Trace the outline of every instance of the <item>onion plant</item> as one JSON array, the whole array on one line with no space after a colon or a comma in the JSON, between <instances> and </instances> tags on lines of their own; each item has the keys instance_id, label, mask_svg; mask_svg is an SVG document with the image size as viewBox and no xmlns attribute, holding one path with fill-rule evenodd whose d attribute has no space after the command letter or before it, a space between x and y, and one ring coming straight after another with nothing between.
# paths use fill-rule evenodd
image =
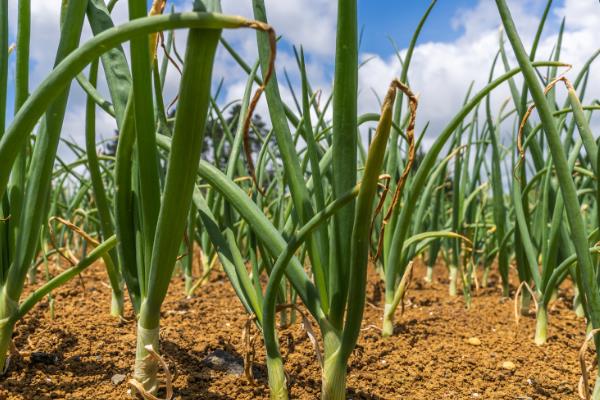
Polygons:
<instances>
[{"instance_id":1,"label":"onion plant","mask_svg":"<svg viewBox=\"0 0 600 400\"><path fill-rule=\"evenodd\" d=\"M11 257L3 262L0 302L0 318L2 325L0 336L0 358L2 368L14 325L21 314L18 302L26 275L37 248L39 234L47 208L39 206L45 204L50 188L52 167L54 162L71 81L76 78L84 67L113 48L128 40L163 30L182 28L196 28L195 35L212 35L215 45L207 47L204 40L189 41L197 46L194 51L205 50L199 54L190 52L196 62L205 55L209 55L216 44L219 30L224 28L261 27L265 26L242 18L197 12L191 12L166 16L145 17L116 28L101 26L94 38L79 46L81 31L87 10L89 19L101 18L106 25L111 18L105 13L99 17L95 12L103 10L102 1L90 2L89 7L87 2L65 2L63 8L63 24L55 68L22 104L0 141L0 153L5 161L0 169L0 180L1 194L5 195L17 159L21 153L20 149L28 143L29 134L43 115L32 153L20 208L22 212L14 239L15 247ZM124 92L118 81L113 81L115 85L110 85L115 113L119 108L121 121L134 121L133 109L128 113L125 105L114 100ZM153 285L151 291L158 292L145 307L155 311L166 291L167 281ZM194 94L183 115L201 110L207 102L204 95L199 97ZM202 64L206 78L202 80L203 85L190 85L190 90L202 90L207 91L212 62ZM170 259L173 252L171 243L158 252L156 262L163 262L163 257ZM115 244L113 238L93 252L96 258ZM122 70L118 60L104 69L112 71L114 79ZM26 26L29 19L27 2L23 2L21 19ZM173 188L166 197L169 211L173 209ZM170 242L168 237L158 235L160 242ZM145 39L139 42L141 47L150 47ZM177 134L178 141L184 141L185 134ZM147 321L157 318L149 315L140 320ZM156 267L149 270L151 276L157 275ZM112 53L102 59L112 62ZM7 13L3 12L2 17L6 26ZM132 6L134 10L141 10L140 4ZM179 242L176 235L172 235L171 240ZM190 94L180 93L189 99ZM177 224L183 229L186 223ZM1 246L8 254L8 247ZM3 61L8 54L2 53ZM149 55L144 62L150 63ZM23 49L27 50L27 44L23 44ZM133 266L123 266L124 270ZM22 39L21 44L29 40Z\"/></svg>"},{"instance_id":2,"label":"onion plant","mask_svg":"<svg viewBox=\"0 0 600 400\"><path fill-rule=\"evenodd\" d=\"M132 81L131 92L125 111L125 120L117 151L117 232L121 239L122 263L128 263L130 268L136 268L140 302L138 325L138 338L134 378L131 382L140 393L154 393L158 390L157 377L158 361L148 356L158 348L160 308L167 291L189 212L196 175L195 170L188 166L197 164L200 156L206 117L208 111L213 61L221 29L236 26L228 22L235 20L213 14L204 14L207 22L205 29L192 29L189 33L175 120L163 189L159 180L158 157L155 133L157 129L152 101L151 68L154 57L150 55L150 43L144 36L131 44ZM145 2L129 1L130 19L142 18L145 13ZM268 30L266 26L238 18L238 27L250 26ZM196 10L205 10L203 3L196 3ZM138 218L132 218L133 213L138 213Z\"/></svg>"},{"instance_id":3,"label":"onion plant","mask_svg":"<svg viewBox=\"0 0 600 400\"><path fill-rule=\"evenodd\" d=\"M497 7L507 35L524 75L526 83L540 117L548 147L549 147L563 203L571 238L578 263L577 273L581 282L580 289L584 291L586 302L586 313L593 328L598 328L600 324L600 295L593 260L589 250L589 244L588 235L584 219L580 211L580 202L565 152L553 113L555 105L549 101L543 88L539 81L529 56L524 48L505 0L496 0ZM593 165L597 166L597 160L592 156L597 150L581 106L573 89L567 85L569 90L569 101L572 107L582 142L586 143L589 147L587 151ZM596 380L592 398L600 398L600 374ZM596 335L596 348L599 352L600 340Z\"/></svg>"},{"instance_id":4,"label":"onion plant","mask_svg":"<svg viewBox=\"0 0 600 400\"><path fill-rule=\"evenodd\" d=\"M31 113L31 98L27 99L30 8L27 1L20 3L19 12L19 39L16 51L19 55L17 83L17 112L11 124L0 139L0 153L8 155L2 165L1 176L0 193L7 201L3 202L4 223L3 227L2 258L0 300L0 369L4 369L6 355L14 326L19 317L21 305L19 303L26 277L39 243L40 228L43 224L47 200L51 186L51 176L67 102L70 82L65 82L62 88L37 113ZM63 15L70 23L62 27L60 39L54 65L60 64L78 46L85 15L86 2L70 2L63 5ZM26 147L30 133L42 113L46 113L39 124L38 132L28 165L25 163ZM3 118L0 125L4 126L4 115L7 89L6 72L8 54L3 50L2 55L2 105ZM8 12L4 1L4 8L0 14L2 21L2 46L8 49Z\"/></svg>"},{"instance_id":5,"label":"onion plant","mask_svg":"<svg viewBox=\"0 0 600 400\"><path fill-rule=\"evenodd\" d=\"M34 259L41 248L42 258L46 260L46 234L40 238L48 214L56 214L57 195L61 193L61 185L53 188L53 181L64 182L68 174L58 180L52 170L56 161L61 161L56 156L72 76L60 76L61 66L68 64L78 46L87 6L87 2L64 2L62 8L63 21L54 70L29 97L29 53L31 6L29 0L19 1L17 24L15 95L15 116L0 140L0 152L5 156L1 171L3 204L2 215L2 264L0 276L0 370L5 370L6 356L15 323L41 299L55 288L80 272L115 246L116 240L112 235L72 268L51 279L22 302L20 301L27 273L34 281L35 267ZM7 88L6 69L9 54L2 52L0 65L2 65L2 129L4 132ZM8 43L8 14L6 2L2 2L1 16L2 46ZM30 134L38 123L38 131L30 149ZM79 195L73 198L72 207L83 198ZM73 174L66 165L63 170Z\"/></svg>"},{"instance_id":6,"label":"onion plant","mask_svg":"<svg viewBox=\"0 0 600 400\"><path fill-rule=\"evenodd\" d=\"M466 117L488 96L491 91L520 72L519 68L509 71L495 79L469 99L442 131L430 148L418 167L415 174L408 182L407 190L405 195L404 204L418 204L419 199L436 164L437 158L447 142L461 125ZM416 207L403 207L398 214L398 219L393 227L393 233L390 240L388 258L385 262L386 288L383 333L387 336L393 334L393 318L395 310L392 306L398 282L415 251L414 246L405 246L409 232L416 227L421 227L419 221L411 222ZM559 62L537 62L533 65L542 66L561 66ZM412 233L421 233L419 229Z\"/></svg>"},{"instance_id":7,"label":"onion plant","mask_svg":"<svg viewBox=\"0 0 600 400\"><path fill-rule=\"evenodd\" d=\"M305 77L303 92L303 117L292 121L307 144L304 161L300 161L294 145L295 141L287 121L294 118L281 100L274 72L265 90L267 102L285 178L290 190L292 213L285 211L283 222L297 232L286 240L262 211L230 179L208 164L200 163L198 173L247 223L264 247L261 257L276 260L269 270L269 284L264 295L253 284L240 262L238 247L232 236L231 222L225 221L224 230L199 191L194 197L205 229L210 232L212 243L217 246L221 260L243 304L254 314L263 332L268 352L269 380L272 398L287 398L285 376L275 334L274 316L283 273L321 329L324 345L322 397L328 399L345 398L346 365L359 335L365 298L366 270L370 243L369 228L377 185L391 126L391 114L397 88L407 90L403 84L396 82L387 96L379 126L379 132L370 147L358 188L358 122L356 113L357 53L356 4L352 2L340 2L335 86L333 100L334 121L332 138L322 137L331 148L326 148L315 140L310 117L310 90ZM271 45L266 33L258 32L259 57L264 81L269 77ZM302 243L306 243L305 250L311 262L313 280L309 278L294 253ZM333 220L330 230L319 229L323 222L338 209L347 212L355 222L349 225L345 219ZM266 12L262 1L254 1L255 18L266 22ZM335 200L325 208L319 189L329 187ZM303 172L304 165L311 168L311 178L307 181ZM160 140L172 149L173 143L165 138ZM353 200L357 195L358 202L352 212ZM262 180L254 178L255 185L262 185ZM321 170L328 180L318 178ZM345 255L344 245L353 251ZM258 193L266 190L258 187Z\"/></svg>"},{"instance_id":8,"label":"onion plant","mask_svg":"<svg viewBox=\"0 0 600 400\"><path fill-rule=\"evenodd\" d=\"M338 347L347 333L347 321L340 333L327 324L334 325L339 315L333 315L337 306L332 295L341 283L331 281L340 277L334 264L341 258L334 260L330 257L319 259L318 246L311 245L309 239L319 238L323 248L329 248L329 254L335 254L335 239L322 240L342 229L334 221L329 231L323 231L316 225L324 223L311 211L319 208L319 192L309 193L309 200L301 202L310 186L297 177L298 164L312 165L313 151L323 151L325 155L318 169L311 167L311 180L321 179L321 187L326 187L324 179L335 182L336 161L335 142L336 124L332 125L333 133L331 138L323 137L332 148L322 148L320 144L311 150L311 125L300 131L302 124L312 121L306 115L306 108L298 104L297 109L305 114L302 122L294 117L293 111L283 105L275 85L277 81L275 76L266 91L271 116L279 149L282 149L282 163L290 188L291 201L295 210L295 224L301 227L288 243L288 248L277 260L268 274L270 279L263 306L248 306L249 300L247 295L240 296L247 309L253 309L258 317L267 348L270 386L273 398L286 397L284 373L274 334L274 314L277 290L280 286L281 274L285 273L309 311L315 318L324 336L325 354L323 368L323 396L331 396L332 376L341 376L342 365L346 360L338 358ZM494 143L485 137L495 126L489 122L481 134L476 113L472 115L471 122L466 123L466 119L497 86L510 80L522 70L518 67L495 79L491 79L488 85L473 96L469 97L462 108L443 131L421 162L414 176L409 177L403 204L420 204L420 207L399 207L387 227L388 243L384 244L390 250L384 250L384 263L386 282L386 309L384 315L384 336L393 332L393 313L398 305L399 278L411 257L422 251L423 247L416 246L416 237L423 237L425 205L432 195L436 186L428 183L437 181L438 177L444 177L443 168L437 165L439 155L447 142L454 136L455 148L451 158L462 151L461 139L464 132L471 134L464 148L474 148L474 162L477 167L470 177L467 172L472 162L467 158L462 164L454 178L462 193L467 195L464 201L457 195L454 202L460 200L457 218L454 223L455 229L467 234L470 240L465 243L486 243L492 253L499 251L490 240L487 228L496 226L490 224L491 214L487 212L486 192L487 186L485 181L481 181L481 168L488 168L485 157L487 146ZM490 257L486 254L480 257L469 247L463 256L461 272L465 294L470 290L476 259L489 265ZM310 265L313 270L313 284L295 267L292 271L284 269L288 262L295 263L294 252L306 240L304 250L311 261ZM292 137L287 121L298 128L298 134L303 134L307 147L304 161L297 160L293 152L285 152ZM218 189L243 217L255 221L262 218L245 210L240 198L222 188ZM452 226L448 225L446 230L430 232L427 238L443 236L464 240L464 237L450 232ZM264 5L259 1L255 1L255 14L258 19L266 20ZM320 289L319 282L321 272L319 268L325 264L326 286L330 291ZM408 117L403 123L398 120L389 124L397 130L410 125ZM564 64L553 62L536 62L536 66L558 67ZM497 244L507 255L508 245L504 242L509 230ZM266 46L259 33L259 47L263 48L262 61L264 65ZM505 293L508 287L507 262L503 274ZM325 161L329 162L329 155L332 161L331 170L324 169ZM346 14L340 3L340 18L354 14ZM350 158L358 158L360 146L356 144L357 150ZM307 294L312 292L320 294L307 300ZM216 187L215 177L206 177ZM415 221L411 223L413 211L417 209ZM351 208L346 206L340 211L348 213ZM255 291L257 299L262 296L261 291ZM500 155L500 148L496 142L495 149ZM320 179L315 172L323 172ZM340 20L340 31L345 27ZM299 207L307 213L304 217ZM336 91L334 87L334 111ZM347 295L342 295L342 300L347 299ZM264 220L262 226L269 226ZM250 72L250 67L246 65L246 70ZM336 74L344 72L336 69ZM409 231L413 236L407 238ZM496 164L496 173L500 165ZM502 201L502 192L498 192ZM338 52L338 57L345 53ZM244 290L235 289L239 293ZM346 318L350 318L349 310ZM335 193L333 185L331 189Z\"/></svg>"},{"instance_id":9,"label":"onion plant","mask_svg":"<svg viewBox=\"0 0 600 400\"><path fill-rule=\"evenodd\" d=\"M421 32L437 2L433 0L418 23L406 53L397 52L403 68L386 93L379 113L358 114L358 13L356 0L338 0L336 43L332 95L325 97L310 81L302 48L293 48L300 82L298 90L286 72L282 81L275 69L276 38L264 0L252 0L254 20L221 14L220 0L194 1L194 12L164 13L166 0L136 0L128 0L129 21L116 27L111 13L116 0L62 1L60 40L53 70L29 93L30 0L19 0L15 52L0 51L0 300L0 372L4 370L15 324L42 298L102 258L112 290L112 314L122 316L127 292L138 324L132 388L145 398L155 398L158 388L160 314L180 253L187 296L204 281L218 261L248 315L248 330L253 323L264 339L271 399L288 399L285 364L279 348L278 328L293 322L299 313L311 339L322 373L321 399L345 399L348 362L360 335L365 302L369 253L385 287L382 336L394 334L394 317L406 290L410 266L416 256L428 257L426 281L433 281L433 267L440 255L446 259L451 296L461 288L467 307L480 282L484 285L496 259L504 296L510 295L509 264L517 266L523 311L532 299L537 305L535 343L547 342L548 308L559 285L569 278L579 295L575 300L593 328L600 328L600 302L597 272L600 232L600 153L589 122L599 103L584 102L590 68L600 50L585 63L573 83L561 74L562 25L549 61L535 61L552 1L547 2L531 48L525 51L505 0L495 0L505 29L485 87L468 86L463 103L425 152L423 143L429 125L416 132L419 100L409 85L410 65ZM242 101L222 105L218 97L223 85L213 82L214 55L221 44L248 76ZM60 136L73 80L86 95L84 148ZM258 60L249 64L221 35L222 29L255 29ZM119 132L115 155L97 154L97 112L112 116ZM8 64L15 56L15 114L7 126ZM165 101L163 92L170 67L177 67L181 74L177 99ZM0 48L8 49L8 0L0 0ZM252 115L263 92L272 128L266 129ZM47 263L52 255L67 259L71 267L52 278ZM26 279L33 283L41 264L46 266L46 281L24 298ZM188 29L184 58L175 49L174 30ZM494 110L492 97L506 83L511 97ZM202 250L202 276L194 278L194 250ZM61 140L76 159L68 162L57 152ZM292 104L283 102L279 84L284 81L292 95ZM365 147L360 135L371 122L377 125ZM94 37L80 44L86 19ZM505 34L519 63L511 68ZM313 333L307 313L320 329L320 342ZM107 84L107 98L96 86L103 78ZM567 90L564 104L558 105L557 92ZM592 397L600 400L600 374ZM500 133L511 125L510 141ZM521 73L525 79L520 89L516 79ZM544 79L535 71L545 67Z\"/></svg>"},{"instance_id":10,"label":"onion plant","mask_svg":"<svg viewBox=\"0 0 600 400\"><path fill-rule=\"evenodd\" d=\"M278 259L274 267L269 273L270 280L262 307L250 304L250 297L260 298L263 294L255 289L244 293L244 285L239 276L245 276L244 270L237 278L236 289L247 309L256 314L261 326L268 352L268 363L270 377L271 395L276 398L287 396L282 363L273 334L274 324L272 318L277 290L280 286L280 277L274 274L285 273L290 283L296 290L298 295L317 322L324 337L323 390L321 395L325 398L336 398L344 396L342 386L349 349L354 345L356 339L359 314L354 314L357 310L347 303L348 298L364 300L364 294L357 292L348 292L349 288L341 289L339 285L343 286L345 282L335 282L342 277L334 264L341 260L336 255L334 234L343 229L336 225L335 218L329 230L322 231L316 224L323 224L315 214L320 196L317 191L311 192L317 176L312 158L322 150L324 157L318 162L322 178L319 187L328 187L325 182L330 184L336 180L336 157L358 158L360 146L356 143L356 152L339 154L335 152L336 125L332 124L333 130L332 137L323 136L322 140L331 147L325 147L317 142L317 147L311 150L311 126L301 126L312 121L306 114L307 107L303 107L304 118L301 122L282 102L276 86L277 78L275 74L266 89L267 100L271 117L284 171L289 187L294 216L294 224L303 227L298 231L301 240L294 236L283 258L279 254L284 248L286 240L274 232L273 225L264 219L262 212L250 212L256 209L247 198L240 196L232 187L226 187L216 171L209 173L203 171L202 163L198 173L205 179L229 201L240 215L249 222L256 234L262 238L268 238L270 256ZM458 115L445 130L433 147L433 153L429 153L421 164L416 177L408 181L413 204L421 190L412 188L412 183L416 178L417 188L422 187L433 168L437 157L446 142L470 112L496 87L521 71L517 69L511 71L492 82L465 105ZM304 250L311 262L310 266L313 271L313 281L309 280L293 257L296 248L302 240L306 240ZM291 150L294 137L289 129L288 121L298 128L297 134L302 136L307 146L304 161L299 160L296 152ZM262 69L264 74L268 47L263 33L258 33L259 54L263 65ZM355 15L351 4L340 3L340 18L348 18L354 21ZM219 247L232 254L225 257L230 259L229 263L233 268L236 264L230 260L236 256L231 250L235 248L231 239L227 239L227 245L223 246L224 236ZM266 11L261 1L255 1L255 16L266 22ZM397 307L396 280L391 278L392 286L389 304ZM308 182L301 176L302 165L311 165L312 173ZM328 256L323 257L318 245L311 244L310 240L318 239L318 244L324 248L328 248ZM353 48L351 44L345 42L349 38L342 38L338 36L339 46L346 46L345 50ZM353 73L349 66L347 70L339 68L335 74ZM417 240L406 240L407 248L414 248ZM343 312L339 315L337 300L344 304ZM336 55L346 62L346 53L341 51ZM334 111L336 108L335 96L341 91L337 85L338 91L334 88ZM213 223L208 226L213 226L218 237L218 223ZM361 287L356 281L352 281L350 288ZM386 319L391 320L393 314L386 310ZM340 21L340 31L346 29L345 22ZM346 97L351 95L345 92L349 85L345 85L342 91ZM409 213L410 207L402 207L402 213ZM561 65L557 63L540 63L537 65ZM447 231L437 235L455 236ZM319 283L320 276L326 277L324 284ZM350 206L345 206L342 212L348 212ZM241 61L248 72L252 69ZM355 266L357 271L364 271L364 266L359 268ZM333 115L345 112L337 109ZM354 126L355 131L358 126L358 118ZM399 229L404 225L398 224L395 229ZM412 204L410 196L406 204ZM411 215L405 215L401 218L407 219ZM248 292L257 293L248 297ZM349 106L343 106L343 110L347 110ZM334 185L330 188L334 193ZM482 189L473 191L479 193ZM324 271L318 270L324 266ZM350 189L345 193L351 193ZM391 106L386 103L385 107Z\"/></svg>"},{"instance_id":11,"label":"onion plant","mask_svg":"<svg viewBox=\"0 0 600 400\"><path fill-rule=\"evenodd\" d=\"M515 220L515 256L520 279L524 284L534 288L532 292L537 306L537 324L535 341L539 344L545 343L547 335L547 310L557 286L570 275L577 291L581 286L579 271L568 260L575 251L570 238L568 217L565 213L563 195L558 189L555 175L557 167L551 155L543 152L545 138L542 134L542 125L533 126L527 117L532 109L526 110L527 87L519 93L512 80L510 86L516 114L518 130L513 137L518 153L518 159L513 161L511 168L512 184L512 210ZM556 80L557 68L548 68L546 86L547 98L556 110L553 114L558 132L564 133L563 146L568 157L568 171L582 170L574 164L578 161L591 166L588 171L574 181L578 188L579 201L585 201L593 192L591 178L595 170L595 155L597 151L579 100L585 92L586 76L589 65L595 58L596 53L585 64L572 85L568 85L569 95L562 109L556 102L556 83L565 79ZM514 112L501 113L493 123L488 100L487 107L488 125L492 127L493 161L495 173L493 188L496 204L502 204L501 196L504 189L499 177L500 154L497 136L501 123ZM533 59L548 8L548 4L529 57ZM563 24L554 51L554 60L559 59L562 38ZM498 211L499 207L495 207L495 219L497 228L504 230L504 221ZM530 291L522 290L523 312L527 309ZM507 233L497 237L497 242L506 252ZM503 64L508 69L508 59L501 41L500 53ZM575 128L581 125L580 140L574 140ZM588 159L581 158L580 151L584 142ZM585 224L594 227L598 225L586 217ZM531 154L533 163L527 165L526 152ZM579 87L579 97L574 90ZM593 231L588 239L593 240ZM573 118L566 119L572 112ZM532 176L527 178L531 170Z\"/></svg>"}]
</instances>

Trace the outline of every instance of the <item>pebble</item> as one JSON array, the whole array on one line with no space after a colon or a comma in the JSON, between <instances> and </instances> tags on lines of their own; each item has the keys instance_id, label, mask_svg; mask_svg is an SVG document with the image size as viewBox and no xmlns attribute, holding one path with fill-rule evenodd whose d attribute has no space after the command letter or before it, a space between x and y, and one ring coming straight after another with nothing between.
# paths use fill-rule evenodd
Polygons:
<instances>
[{"instance_id":1,"label":"pebble","mask_svg":"<svg viewBox=\"0 0 600 400\"><path fill-rule=\"evenodd\" d=\"M502 363L502 368L508 370L512 371L516 369L516 365L512 362L508 361L506 361Z\"/></svg>"},{"instance_id":2,"label":"pebble","mask_svg":"<svg viewBox=\"0 0 600 400\"><path fill-rule=\"evenodd\" d=\"M468 338L467 343L474 346L478 346L481 345L481 340L476 337L470 337L472 338Z\"/></svg>"},{"instance_id":3,"label":"pebble","mask_svg":"<svg viewBox=\"0 0 600 400\"><path fill-rule=\"evenodd\" d=\"M120 374L116 374L111 377L111 382L116 386L120 384L126 379L126 375Z\"/></svg>"},{"instance_id":4,"label":"pebble","mask_svg":"<svg viewBox=\"0 0 600 400\"><path fill-rule=\"evenodd\" d=\"M232 375L242 375L244 371L243 359L236 355L230 354L224 350L218 349L206 356L206 358L202 362L209 367L218 370L224 371Z\"/></svg>"}]
</instances>

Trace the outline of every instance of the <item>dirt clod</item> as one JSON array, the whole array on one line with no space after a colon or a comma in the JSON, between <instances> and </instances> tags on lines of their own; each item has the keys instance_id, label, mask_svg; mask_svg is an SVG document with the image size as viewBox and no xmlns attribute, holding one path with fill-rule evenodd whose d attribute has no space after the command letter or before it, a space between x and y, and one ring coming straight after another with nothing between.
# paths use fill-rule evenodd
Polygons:
<instances>
[{"instance_id":1,"label":"dirt clod","mask_svg":"<svg viewBox=\"0 0 600 400\"><path fill-rule=\"evenodd\" d=\"M516 369L516 365L513 362L509 361L504 361L501 366L502 366L502 368L507 370L512 371Z\"/></svg>"},{"instance_id":2,"label":"dirt clod","mask_svg":"<svg viewBox=\"0 0 600 400\"><path fill-rule=\"evenodd\" d=\"M476 337L472 337L467 340L467 342L471 345L476 346L480 346L481 344L481 340Z\"/></svg>"}]
</instances>

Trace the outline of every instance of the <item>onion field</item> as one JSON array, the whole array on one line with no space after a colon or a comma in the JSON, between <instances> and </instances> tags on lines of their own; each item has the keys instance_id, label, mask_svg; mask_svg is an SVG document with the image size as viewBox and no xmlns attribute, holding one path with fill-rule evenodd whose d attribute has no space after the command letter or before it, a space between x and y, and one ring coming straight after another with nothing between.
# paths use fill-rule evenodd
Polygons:
<instances>
[{"instance_id":1,"label":"onion field","mask_svg":"<svg viewBox=\"0 0 600 400\"><path fill-rule=\"evenodd\" d=\"M513 0L486 0L498 27L493 55L482 65L487 81L474 81L455 93L459 106L447 105L453 117L432 125L424 116L432 99L421 93L411 62L438 7L453 5L447 0L422 1L419 18L397 26L410 39L393 53L401 68L382 92L367 93L357 78L363 67L361 9L385 7L376 1L337 0L329 88L318 85L302 40L289 47L269 19L272 1L244 0L251 13L241 16L227 14L227 0L193 0L185 7L175 0L55 0L60 6L58 41L33 35L32 15L42 0L0 0L0 135L0 399L370 399L600 399L600 203L599 100L593 97L600 46L576 64L562 54L567 19L557 26L548 22L559 5L544 0L531 37L523 38ZM245 78L241 97L229 102L223 94L230 83L218 57L225 57ZM41 80L32 78L38 67L31 45L45 40L56 56ZM81 111L82 133L75 139L67 121L77 106ZM375 94L378 106L365 112L360 98ZM555 40L549 53L539 49L550 33ZM231 32L245 40L245 50L229 40ZM118 6L127 12L126 22L115 17ZM101 131L108 120L115 132ZM165 94L176 81L176 95Z\"/></svg>"}]
</instances>

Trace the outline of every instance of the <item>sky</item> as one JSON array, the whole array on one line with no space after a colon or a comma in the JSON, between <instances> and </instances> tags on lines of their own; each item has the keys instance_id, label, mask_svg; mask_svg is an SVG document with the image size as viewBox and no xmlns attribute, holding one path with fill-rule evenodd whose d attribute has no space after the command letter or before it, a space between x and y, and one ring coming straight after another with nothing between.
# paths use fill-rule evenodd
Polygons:
<instances>
[{"instance_id":1,"label":"sky","mask_svg":"<svg viewBox=\"0 0 600 400\"><path fill-rule=\"evenodd\" d=\"M359 25L363 31L361 49L367 52L383 54L388 54L393 51L390 45L390 37L400 46L407 46L412 36L414 28L429 5L428 0L385 0L375 1L376 7L373 0L358 0ZM477 0L440 0L434 7L420 36L420 42L439 41L449 42L457 39L463 31L453 24L454 16L461 11L477 5Z\"/></svg>"},{"instance_id":2,"label":"sky","mask_svg":"<svg viewBox=\"0 0 600 400\"><path fill-rule=\"evenodd\" d=\"M430 143L459 109L469 86L473 82L475 89L485 86L493 58L497 52L500 22L494 0L438 0L419 38L409 73L410 86L420 99L416 129L430 122L426 143ZM283 78L283 71L287 72L295 89L299 88L299 74L292 50L294 46L302 46L306 54L308 74L312 87L330 93L335 52L336 0L265 0L269 21L282 38L279 45L277 63L282 95L285 101L292 105L292 95ZM383 95L392 79L400 75L400 65L392 43L404 54L416 25L429 4L429 0L358 0L359 24L362 31L359 60L367 61L359 70L359 112L379 112L378 98ZM574 78L582 64L596 51L600 44L600 5L598 0L555 0L538 51L538 60L549 58L555 43L561 20L566 18L566 25L561 60L574 65L568 76ZM52 68L59 32L60 0L32 0L32 19L31 68L32 90L39 84ZM218 99L221 104L240 99L248 78L226 51L219 49L216 60L213 79L215 84L224 78L223 92ZM526 46L530 46L546 0L508 0L512 13ZM64 136L82 142L84 121L85 95L75 82L72 87L64 129ZM256 38L251 30L224 31L225 36L251 65L256 59ZM251 0L222 0L223 13L252 17ZM166 104L176 96L179 79L177 72L171 69L167 76L164 94ZM97 129L104 136L110 136L115 125L111 117L98 110ZM124 23L127 19L126 0L120 0L114 12L115 23ZM507 88L503 87L493 93L492 103L496 111L509 95ZM585 97L589 101L600 97L600 85L592 84ZM191 0L169 0L179 10L191 9ZM600 78L600 60L591 67L590 83ZM183 52L186 35L184 31L177 31L176 38L178 48ZM9 1L11 23L16 21L16 1ZM257 110L263 117L269 117L264 100ZM14 82L14 63L9 74L9 84ZM83 40L89 39L91 33L86 26ZM105 84L100 82L99 90L107 95ZM14 22L10 28L13 36L16 28ZM595 119L593 127L600 126ZM513 57L510 64L517 65Z\"/></svg>"}]
</instances>

